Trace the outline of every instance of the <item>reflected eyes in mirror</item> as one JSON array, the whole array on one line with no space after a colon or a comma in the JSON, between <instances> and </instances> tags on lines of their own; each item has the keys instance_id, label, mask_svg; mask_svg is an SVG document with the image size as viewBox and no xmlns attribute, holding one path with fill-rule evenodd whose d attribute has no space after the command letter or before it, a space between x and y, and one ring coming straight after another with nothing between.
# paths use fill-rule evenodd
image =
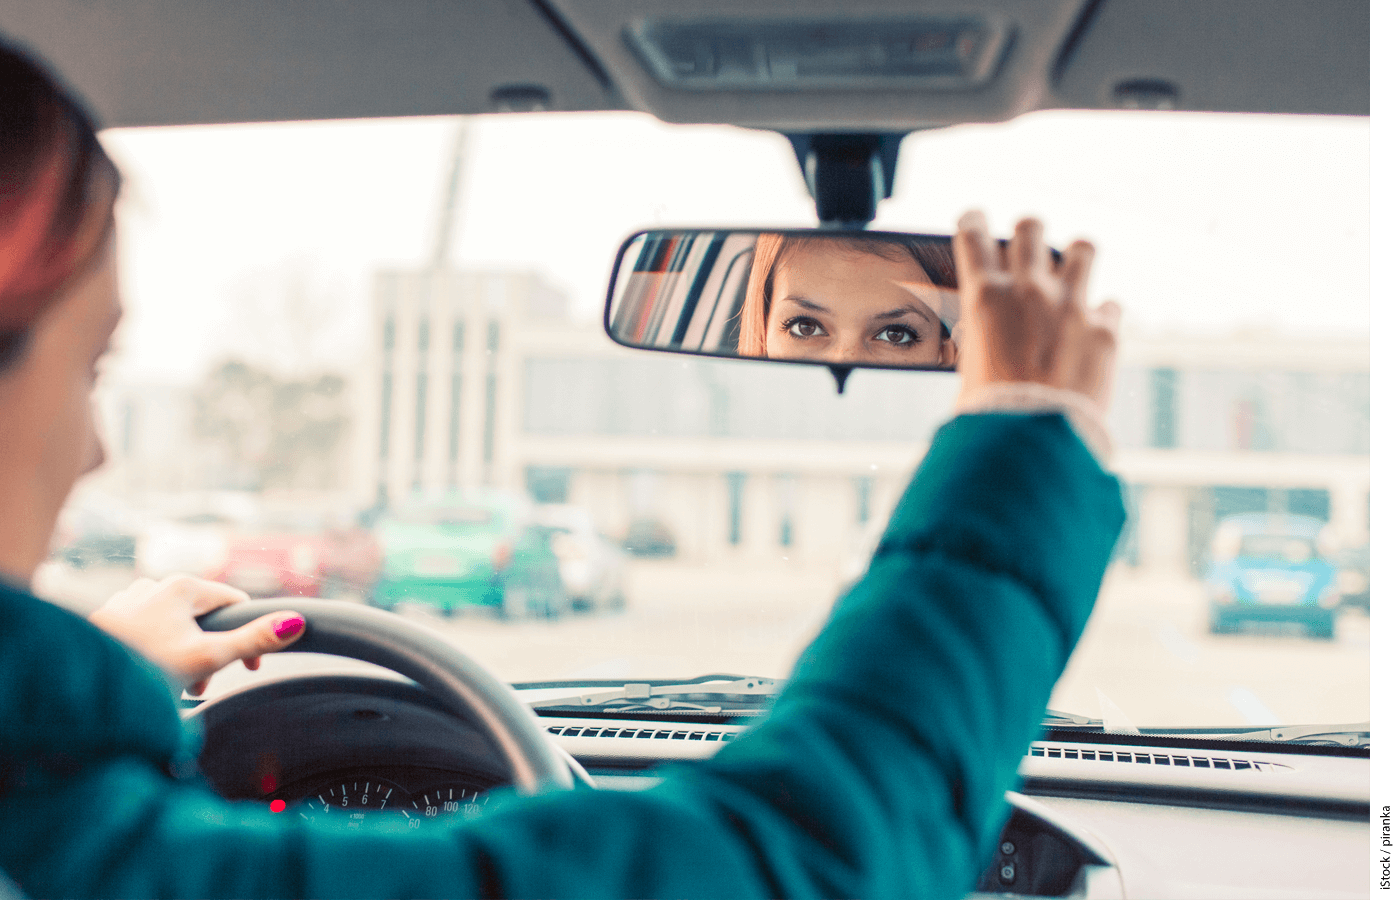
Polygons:
<instances>
[{"instance_id":1,"label":"reflected eyes in mirror","mask_svg":"<svg viewBox=\"0 0 1400 900\"><path fill-rule=\"evenodd\" d=\"M826 330L813 318L802 316L796 316L782 323L781 329L793 337L803 339L828 336Z\"/></svg>"},{"instance_id":2,"label":"reflected eyes in mirror","mask_svg":"<svg viewBox=\"0 0 1400 900\"><path fill-rule=\"evenodd\" d=\"M887 327L874 336L875 340L885 341L895 346L908 347L921 341L920 335L910 327L897 325Z\"/></svg>"},{"instance_id":3,"label":"reflected eyes in mirror","mask_svg":"<svg viewBox=\"0 0 1400 900\"><path fill-rule=\"evenodd\" d=\"M612 338L629 346L713 356L763 358L834 365L912 368L950 371L956 366L959 305L949 236L818 230L768 231L667 231L642 232L629 240L619 254L609 294L605 323Z\"/></svg>"},{"instance_id":4,"label":"reflected eyes in mirror","mask_svg":"<svg viewBox=\"0 0 1400 900\"><path fill-rule=\"evenodd\" d=\"M780 329L794 339L806 339L830 337L829 333L818 320L806 316L794 316L781 323ZM885 342L897 347L909 347L923 340L917 331L910 327L902 325L892 325L881 328L871 336L869 340Z\"/></svg>"}]
</instances>

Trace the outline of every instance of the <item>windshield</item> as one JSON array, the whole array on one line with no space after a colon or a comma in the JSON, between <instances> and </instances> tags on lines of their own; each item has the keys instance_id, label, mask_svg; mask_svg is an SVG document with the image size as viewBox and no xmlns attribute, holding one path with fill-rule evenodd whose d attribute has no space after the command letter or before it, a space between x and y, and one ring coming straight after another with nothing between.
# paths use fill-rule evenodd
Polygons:
<instances>
[{"instance_id":1,"label":"windshield","mask_svg":"<svg viewBox=\"0 0 1400 900\"><path fill-rule=\"evenodd\" d=\"M317 594L381 606L428 624L508 681L662 680L722 672L781 679L824 620L834 599L860 572L934 428L949 416L957 384L953 374L857 371L840 397L825 369L647 353L610 345L599 322L613 255L629 232L659 225L811 226L814 215L790 146L778 135L729 128L665 126L638 114L561 115L115 130L103 138L128 179L119 211L125 319L99 385L110 462L76 492L37 590L88 609L135 576L179 569L228 580L240 571L265 594ZM1025 212L1042 216L1057 247L1084 235L1098 244L1093 298L1118 300L1126 310L1120 375L1110 423L1130 517L1098 607L1050 705L1075 714L1170 728L1364 722L1369 716L1369 588L1355 561L1369 543L1368 123L1365 119L1051 111L1006 123L913 134L901 147L895 192L872 227L946 233L964 209L982 207L1002 234ZM1347 578L1233 580L1219 576L1213 543L1222 520L1250 515L1310 517L1326 525L1325 564L1348 558ZM249 556L210 520L233 503L258 520L269 509L317 511L321 539L290 554ZM1314 557L1309 538L1244 535L1238 555L1296 562ZM524 512L509 529L500 508L471 500L489 490Z\"/></svg>"}]
</instances>

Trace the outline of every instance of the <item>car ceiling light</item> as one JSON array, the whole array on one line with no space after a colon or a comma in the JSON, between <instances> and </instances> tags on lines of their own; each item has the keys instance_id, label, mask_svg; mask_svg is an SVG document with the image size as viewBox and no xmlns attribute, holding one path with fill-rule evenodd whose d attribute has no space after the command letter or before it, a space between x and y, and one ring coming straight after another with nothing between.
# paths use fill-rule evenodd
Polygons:
<instances>
[{"instance_id":1,"label":"car ceiling light","mask_svg":"<svg viewBox=\"0 0 1400 900\"><path fill-rule=\"evenodd\" d=\"M888 88L955 90L974 87L990 79L1008 44L1011 30L1007 22L987 16L877 20L679 21L649 20L635 25L627 32L633 48L660 83L689 90L778 90Z\"/></svg>"}]
</instances>

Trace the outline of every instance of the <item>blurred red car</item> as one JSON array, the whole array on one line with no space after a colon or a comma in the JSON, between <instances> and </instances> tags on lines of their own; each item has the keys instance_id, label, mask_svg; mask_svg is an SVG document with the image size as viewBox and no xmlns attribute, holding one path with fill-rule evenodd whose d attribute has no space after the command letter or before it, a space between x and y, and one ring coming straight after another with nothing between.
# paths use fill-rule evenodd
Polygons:
<instances>
[{"instance_id":1,"label":"blurred red car","mask_svg":"<svg viewBox=\"0 0 1400 900\"><path fill-rule=\"evenodd\" d=\"M357 522L335 521L326 516L266 516L256 527L242 529L229 536L227 558L213 576L256 597L280 596L336 597L363 596L378 576L383 555L373 534Z\"/></svg>"}]
</instances>

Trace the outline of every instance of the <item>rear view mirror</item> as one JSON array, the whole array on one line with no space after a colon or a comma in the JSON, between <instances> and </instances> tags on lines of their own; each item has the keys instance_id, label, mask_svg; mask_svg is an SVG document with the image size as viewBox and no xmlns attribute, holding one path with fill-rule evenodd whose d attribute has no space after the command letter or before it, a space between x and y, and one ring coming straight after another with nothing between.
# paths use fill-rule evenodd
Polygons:
<instances>
[{"instance_id":1,"label":"rear view mirror","mask_svg":"<svg viewBox=\"0 0 1400 900\"><path fill-rule=\"evenodd\" d=\"M614 267L605 314L608 333L615 341L631 347L720 357L761 358L823 364L847 371L854 365L948 371L956 368L959 312L950 236L855 231L657 230L637 233L623 244Z\"/></svg>"}]
</instances>

